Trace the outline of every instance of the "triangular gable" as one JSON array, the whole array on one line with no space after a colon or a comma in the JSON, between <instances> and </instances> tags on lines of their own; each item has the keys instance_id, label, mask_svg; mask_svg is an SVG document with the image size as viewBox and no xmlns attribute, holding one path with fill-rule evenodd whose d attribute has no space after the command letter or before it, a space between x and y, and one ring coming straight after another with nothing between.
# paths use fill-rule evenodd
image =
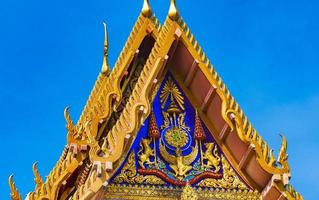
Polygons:
<instances>
[{"instance_id":1,"label":"triangular gable","mask_svg":"<svg viewBox=\"0 0 319 200\"><path fill-rule=\"evenodd\" d=\"M200 199L207 198L226 197L222 190L232 191L236 191L237 199L242 198L244 194L252 199L260 199L260 195L257 191L253 191L240 177L233 168L209 131L202 122L197 112L187 98L170 73L167 73L156 94L152 104L152 111L149 117L145 120L144 124L138 132L124 161L115 174L110 180L109 184L106 188L106 197L111 199L121 196L124 191L135 188L134 193L125 194L127 199L132 194L132 198L142 194L146 197L154 197L166 199L169 195L173 198L179 198L182 192L182 188L188 184L193 187L197 188L198 194ZM156 194L152 193L148 196L145 189L153 186L160 189ZM176 191L172 193L169 192L172 187L176 187ZM181 151L180 155L177 150Z\"/></svg>"},{"instance_id":2,"label":"triangular gable","mask_svg":"<svg viewBox=\"0 0 319 200\"><path fill-rule=\"evenodd\" d=\"M236 170L249 186L263 192L265 199L270 189L275 188L278 198L285 193L288 199L295 198L302 198L299 194L291 190L281 189L283 185L287 185L287 181L289 177L289 169L286 158L286 144L284 140L277 162L273 156L272 151L269 151L268 146L252 127L235 101L213 68L186 25L180 17L176 17L176 22L172 17L168 17L163 25L159 35L129 100L117 122L107 135L106 142L109 146L109 153L106 159L97 159L107 164L106 171L109 171L105 180L108 180L114 173L113 169L117 169L120 164L119 160L122 155L127 153L130 146L142 124L151 111L150 99L152 95L152 91L156 88L158 83L162 78L165 71L169 68L178 81L180 73L173 72L181 68L168 67L174 62L173 58L177 55L176 51L182 43L187 51L191 56L193 62L184 77L180 80L181 86L186 85L190 86L194 83L208 80L206 95L201 88L195 93L187 92L187 87L182 89L187 93L190 93L189 98L195 106L202 109L201 114L203 120L207 126L215 136L223 151ZM206 115L203 111L208 112L211 108L214 111L211 117ZM182 55L179 60L183 62L188 58ZM220 124L207 123L212 120ZM199 69L196 73L198 76L194 74L194 69ZM217 96L215 103L212 98ZM202 102L195 98L201 98Z\"/></svg>"},{"instance_id":3,"label":"triangular gable","mask_svg":"<svg viewBox=\"0 0 319 200\"><path fill-rule=\"evenodd\" d=\"M31 193L29 198L43 198L56 199L60 187L71 183L65 181L81 169L78 175L77 190L67 189L63 195L71 195L73 199L89 199L103 194L103 189L111 183L109 187L113 190L121 190L112 183L116 177L120 176L118 169L124 169L129 160L137 159L138 152L131 150L135 140L139 142L143 134L137 133L145 128L141 126L149 122L153 99L165 74L169 71L193 107L197 108L199 117L204 130L211 135L210 142L217 143L220 160L228 161L224 166L228 164L240 182L248 188L262 193L262 199L302 199L301 195L294 191L288 183L290 172L287 160L285 138L277 160L275 159L272 152L249 122L236 102L208 60L179 14L175 6L175 0L171 1L169 14L164 24L160 29L155 18L151 16L148 1L144 0L143 10L113 70L110 75L100 74L93 89L89 99L77 125L73 125L66 111L66 116L68 123L69 134L74 136L55 167L47 178L46 183L37 182L36 193ZM123 78L127 75L138 48L143 42L145 36L151 34L156 39L155 43L138 77L129 77L135 79L134 85L128 95L124 97L124 84ZM171 164L166 168L173 171L180 181L192 170L187 166L182 169ZM177 160L176 155L186 156L192 154L193 150L184 150L192 152L177 153L175 148L175 159L168 155L174 155L174 150L167 148L166 160ZM109 126L105 125L119 107L121 110ZM191 188L187 183L182 191L193 193ZM229 194L238 195L235 191L229 191ZM16 191L11 179L12 191ZM135 165L146 166L135 161ZM123 105L122 98L126 99ZM162 148L160 153L165 154ZM37 178L38 173L34 170ZM127 192L127 188L122 190Z\"/></svg>"}]
</instances>

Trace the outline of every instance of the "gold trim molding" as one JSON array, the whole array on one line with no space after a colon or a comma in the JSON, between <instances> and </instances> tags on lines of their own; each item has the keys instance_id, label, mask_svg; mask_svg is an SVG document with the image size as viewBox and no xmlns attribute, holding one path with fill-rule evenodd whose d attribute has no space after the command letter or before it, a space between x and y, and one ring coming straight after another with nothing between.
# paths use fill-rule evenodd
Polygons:
<instances>
[{"instance_id":1,"label":"gold trim molding","mask_svg":"<svg viewBox=\"0 0 319 200\"><path fill-rule=\"evenodd\" d=\"M115 199L128 200L162 200L180 200L184 187L175 187L151 186L129 185L125 186L125 185L116 184L118 185L110 185L106 187L105 192L104 198L107 200ZM208 189L194 188L199 199L204 200L214 199L219 200L240 200L244 199L247 200L261 200L261 195L256 191L249 190L223 189Z\"/></svg>"}]
</instances>

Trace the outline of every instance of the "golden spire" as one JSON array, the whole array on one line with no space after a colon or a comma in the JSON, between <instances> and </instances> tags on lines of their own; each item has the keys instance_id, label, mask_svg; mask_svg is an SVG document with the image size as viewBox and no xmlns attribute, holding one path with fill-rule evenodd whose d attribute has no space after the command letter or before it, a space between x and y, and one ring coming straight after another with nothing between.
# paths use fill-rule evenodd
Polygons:
<instances>
[{"instance_id":1,"label":"golden spire","mask_svg":"<svg viewBox=\"0 0 319 200\"><path fill-rule=\"evenodd\" d=\"M170 2L169 13L169 17L173 20L177 20L179 16L179 13L177 9L175 0L171 0Z\"/></svg>"},{"instance_id":2,"label":"golden spire","mask_svg":"<svg viewBox=\"0 0 319 200\"><path fill-rule=\"evenodd\" d=\"M142 7L142 12L143 16L147 17L151 17L152 15L152 10L149 3L149 0L144 0L143 9Z\"/></svg>"},{"instance_id":3,"label":"golden spire","mask_svg":"<svg viewBox=\"0 0 319 200\"><path fill-rule=\"evenodd\" d=\"M110 70L108 62L108 37L106 24L107 23L103 22L104 28L104 48L103 63L101 71L102 73L108 75L110 72Z\"/></svg>"}]
</instances>

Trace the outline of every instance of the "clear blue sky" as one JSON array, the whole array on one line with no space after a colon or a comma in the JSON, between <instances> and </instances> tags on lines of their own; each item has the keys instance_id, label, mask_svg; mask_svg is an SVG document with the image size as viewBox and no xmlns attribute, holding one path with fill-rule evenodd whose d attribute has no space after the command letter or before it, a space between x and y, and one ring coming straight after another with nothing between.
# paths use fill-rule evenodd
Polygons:
<instances>
[{"instance_id":1,"label":"clear blue sky","mask_svg":"<svg viewBox=\"0 0 319 200\"><path fill-rule=\"evenodd\" d=\"M39 161L39 170L43 178L55 164L66 142L66 134L63 108L68 105L72 105L71 114L75 122L80 114L100 69L102 61L103 41L103 19L108 23L110 46L110 63L113 65L123 46L142 7L142 0L107 1L103 0L86 1L80 0L57 0L53 1L43 0L0 0L0 128L2 157L0 161L0 199L9 199L9 189L6 178L14 172L16 184L23 195L34 188L32 169L33 161ZM293 186L308 199L317 199L319 191L317 167L319 163L319 128L317 120L319 109L319 89L318 85L319 61L319 1L313 0L302 1L292 0L228 0L177 0L178 6L183 17L221 76L256 128L269 144L278 151L280 144L279 133L283 132L288 140L289 161L291 166ZM151 0L152 8L163 23L169 6L169 0Z\"/></svg>"}]
</instances>

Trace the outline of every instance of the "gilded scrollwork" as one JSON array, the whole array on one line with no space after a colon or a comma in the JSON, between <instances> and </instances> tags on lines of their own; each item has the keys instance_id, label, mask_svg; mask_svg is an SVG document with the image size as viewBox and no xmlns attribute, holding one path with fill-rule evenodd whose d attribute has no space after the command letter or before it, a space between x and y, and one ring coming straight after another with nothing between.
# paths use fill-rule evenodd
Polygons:
<instances>
[{"instance_id":1,"label":"gilded scrollwork","mask_svg":"<svg viewBox=\"0 0 319 200\"><path fill-rule=\"evenodd\" d=\"M198 199L198 195L194 188L192 188L188 183L183 189L181 194L181 198L179 199L184 200L196 200Z\"/></svg>"},{"instance_id":2,"label":"gilded scrollwork","mask_svg":"<svg viewBox=\"0 0 319 200\"><path fill-rule=\"evenodd\" d=\"M285 137L281 134L282 140L282 144L277 160L275 159L272 148L269 150L268 144L264 142L262 138L258 133L252 126L251 124L247 122L247 118L241 114L235 109L228 109L226 112L226 116L231 116L234 124L231 124L231 128L236 130L237 133L241 140L247 143L250 143L254 145L254 148L257 155L257 159L263 168L267 171L274 174L290 174L290 168L288 164L287 146L287 142Z\"/></svg>"},{"instance_id":3,"label":"gilded scrollwork","mask_svg":"<svg viewBox=\"0 0 319 200\"><path fill-rule=\"evenodd\" d=\"M119 175L117 175L113 182L114 183L123 184L121 183L134 184L143 184L160 185L164 185L165 183L164 181L157 177L153 175L149 175L145 176L138 174L136 167L135 155L133 151L129 154L126 164L123 167Z\"/></svg>"},{"instance_id":4,"label":"gilded scrollwork","mask_svg":"<svg viewBox=\"0 0 319 200\"><path fill-rule=\"evenodd\" d=\"M247 189L247 186L240 180L238 176L232 168L224 156L221 156L221 158L223 169L222 167L223 173L223 177L220 179L216 179L208 178L201 181L198 185L199 186L204 187L215 188L234 189Z\"/></svg>"},{"instance_id":5,"label":"gilded scrollwork","mask_svg":"<svg viewBox=\"0 0 319 200\"><path fill-rule=\"evenodd\" d=\"M155 186L145 186L127 185L113 184L115 185L110 185L106 187L106 192L104 196L105 200L118 199L123 198L123 194L125 197L125 199L136 200L142 200L146 199L151 200L180 200L182 196L183 189L187 190L184 194L187 198L191 192L188 188L177 187ZM261 194L257 191L250 190L246 189L216 189L212 190L205 188L193 188L196 189L196 194L198 199L205 200L209 200L213 199L218 200L223 200L227 199L236 200L261 200ZM191 199L190 197L186 199Z\"/></svg>"}]
</instances>

